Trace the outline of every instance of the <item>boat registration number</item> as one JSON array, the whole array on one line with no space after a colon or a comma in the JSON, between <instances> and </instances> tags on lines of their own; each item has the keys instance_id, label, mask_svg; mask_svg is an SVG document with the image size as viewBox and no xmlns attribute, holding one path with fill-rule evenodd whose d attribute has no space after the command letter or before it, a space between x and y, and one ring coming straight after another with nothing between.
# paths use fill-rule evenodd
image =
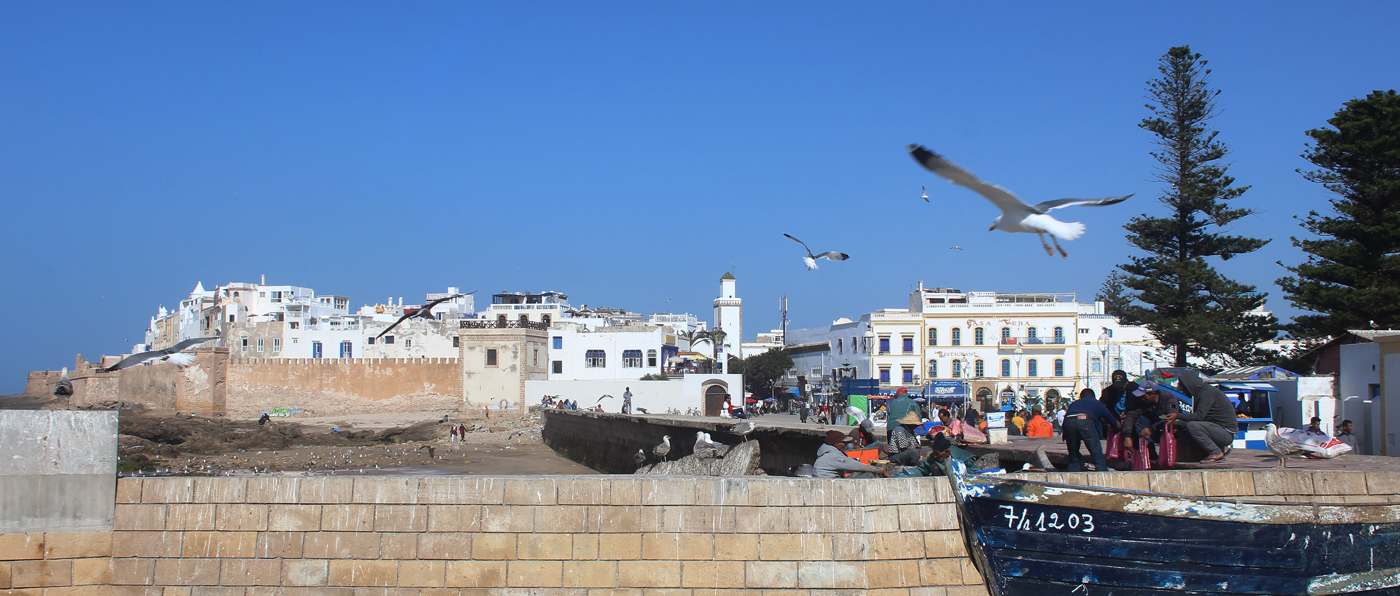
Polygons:
<instances>
[{"instance_id":1,"label":"boat registration number","mask_svg":"<svg viewBox=\"0 0 1400 596\"><path fill-rule=\"evenodd\" d=\"M1095 528L1093 515L1085 513L1071 513L1064 515L1055 511L1040 511L1036 516L1027 507L1018 508L1011 505L999 505L1009 529L1024 531L1067 531L1087 533L1092 533Z\"/></svg>"}]
</instances>

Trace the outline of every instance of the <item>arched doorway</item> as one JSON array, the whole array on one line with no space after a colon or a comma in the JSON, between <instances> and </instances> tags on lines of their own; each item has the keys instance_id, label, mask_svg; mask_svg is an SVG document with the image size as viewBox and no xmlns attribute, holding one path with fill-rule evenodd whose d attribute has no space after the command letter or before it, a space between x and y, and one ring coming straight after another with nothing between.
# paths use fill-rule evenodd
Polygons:
<instances>
[{"instance_id":1,"label":"arched doorway","mask_svg":"<svg viewBox=\"0 0 1400 596\"><path fill-rule=\"evenodd\" d=\"M704 390L704 416L719 416L724 403L729 396L727 389L723 384L715 383L707 386Z\"/></svg>"},{"instance_id":2,"label":"arched doorway","mask_svg":"<svg viewBox=\"0 0 1400 596\"><path fill-rule=\"evenodd\" d=\"M977 390L976 395L977 402L979 403L979 408L983 413L1000 410L999 408L994 404L993 393L991 389L987 387L982 387Z\"/></svg>"}]
</instances>

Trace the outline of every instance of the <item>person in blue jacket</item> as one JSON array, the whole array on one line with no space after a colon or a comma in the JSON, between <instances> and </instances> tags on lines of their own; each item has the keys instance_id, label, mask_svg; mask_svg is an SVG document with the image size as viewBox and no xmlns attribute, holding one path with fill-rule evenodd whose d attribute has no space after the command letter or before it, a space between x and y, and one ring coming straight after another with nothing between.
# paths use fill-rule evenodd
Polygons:
<instances>
[{"instance_id":1,"label":"person in blue jacket","mask_svg":"<svg viewBox=\"0 0 1400 596\"><path fill-rule=\"evenodd\" d=\"M1105 424L1115 433L1119 428L1118 418L1096 399L1094 390L1086 389L1082 390L1077 400L1070 405L1066 412L1062 428L1062 433L1068 452L1068 471L1073 472L1081 471L1080 456L1080 442L1084 443L1097 471L1104 471L1108 469L1101 438L1106 436L1103 430Z\"/></svg>"}]
</instances>

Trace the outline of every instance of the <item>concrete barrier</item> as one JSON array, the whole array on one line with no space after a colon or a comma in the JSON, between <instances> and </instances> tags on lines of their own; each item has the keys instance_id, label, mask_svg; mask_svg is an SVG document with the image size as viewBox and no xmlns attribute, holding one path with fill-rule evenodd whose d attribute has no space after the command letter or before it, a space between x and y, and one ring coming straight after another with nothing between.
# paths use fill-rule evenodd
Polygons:
<instances>
[{"instance_id":1,"label":"concrete barrier","mask_svg":"<svg viewBox=\"0 0 1400 596\"><path fill-rule=\"evenodd\" d=\"M117 445L117 413L112 411L60 411L0 410L0 503L0 533L95 531L112 530L115 507Z\"/></svg>"}]
</instances>

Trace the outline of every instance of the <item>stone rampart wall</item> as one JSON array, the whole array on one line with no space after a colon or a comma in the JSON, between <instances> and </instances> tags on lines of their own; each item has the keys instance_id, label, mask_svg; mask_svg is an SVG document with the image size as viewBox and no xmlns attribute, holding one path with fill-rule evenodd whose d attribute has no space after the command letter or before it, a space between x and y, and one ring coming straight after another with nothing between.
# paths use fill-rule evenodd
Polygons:
<instances>
[{"instance_id":1,"label":"stone rampart wall","mask_svg":"<svg viewBox=\"0 0 1400 596\"><path fill-rule=\"evenodd\" d=\"M247 393L270 389L279 389L338 394L377 400L417 393L432 393L442 395L460 395L461 372L457 358L322 359L238 359L228 361L227 385L231 400L245 397Z\"/></svg>"},{"instance_id":2,"label":"stone rampart wall","mask_svg":"<svg viewBox=\"0 0 1400 596\"><path fill-rule=\"evenodd\" d=\"M587 596L623 593L712 596L717 589L746 594L821 594L865 592L901 596L986 595L981 578L966 555L947 479L839 480L750 477L724 478L593 476L481 478L380 476L376 477L130 478L117 481L114 532L0 533L0 590L73 586L72 592L152 596L170 593L231 596L391 594L409 596L516 594ZM1400 503L1400 472L1278 471L1197 471L1035 475L1031 478L1210 496L1278 501Z\"/></svg>"}]
</instances>

